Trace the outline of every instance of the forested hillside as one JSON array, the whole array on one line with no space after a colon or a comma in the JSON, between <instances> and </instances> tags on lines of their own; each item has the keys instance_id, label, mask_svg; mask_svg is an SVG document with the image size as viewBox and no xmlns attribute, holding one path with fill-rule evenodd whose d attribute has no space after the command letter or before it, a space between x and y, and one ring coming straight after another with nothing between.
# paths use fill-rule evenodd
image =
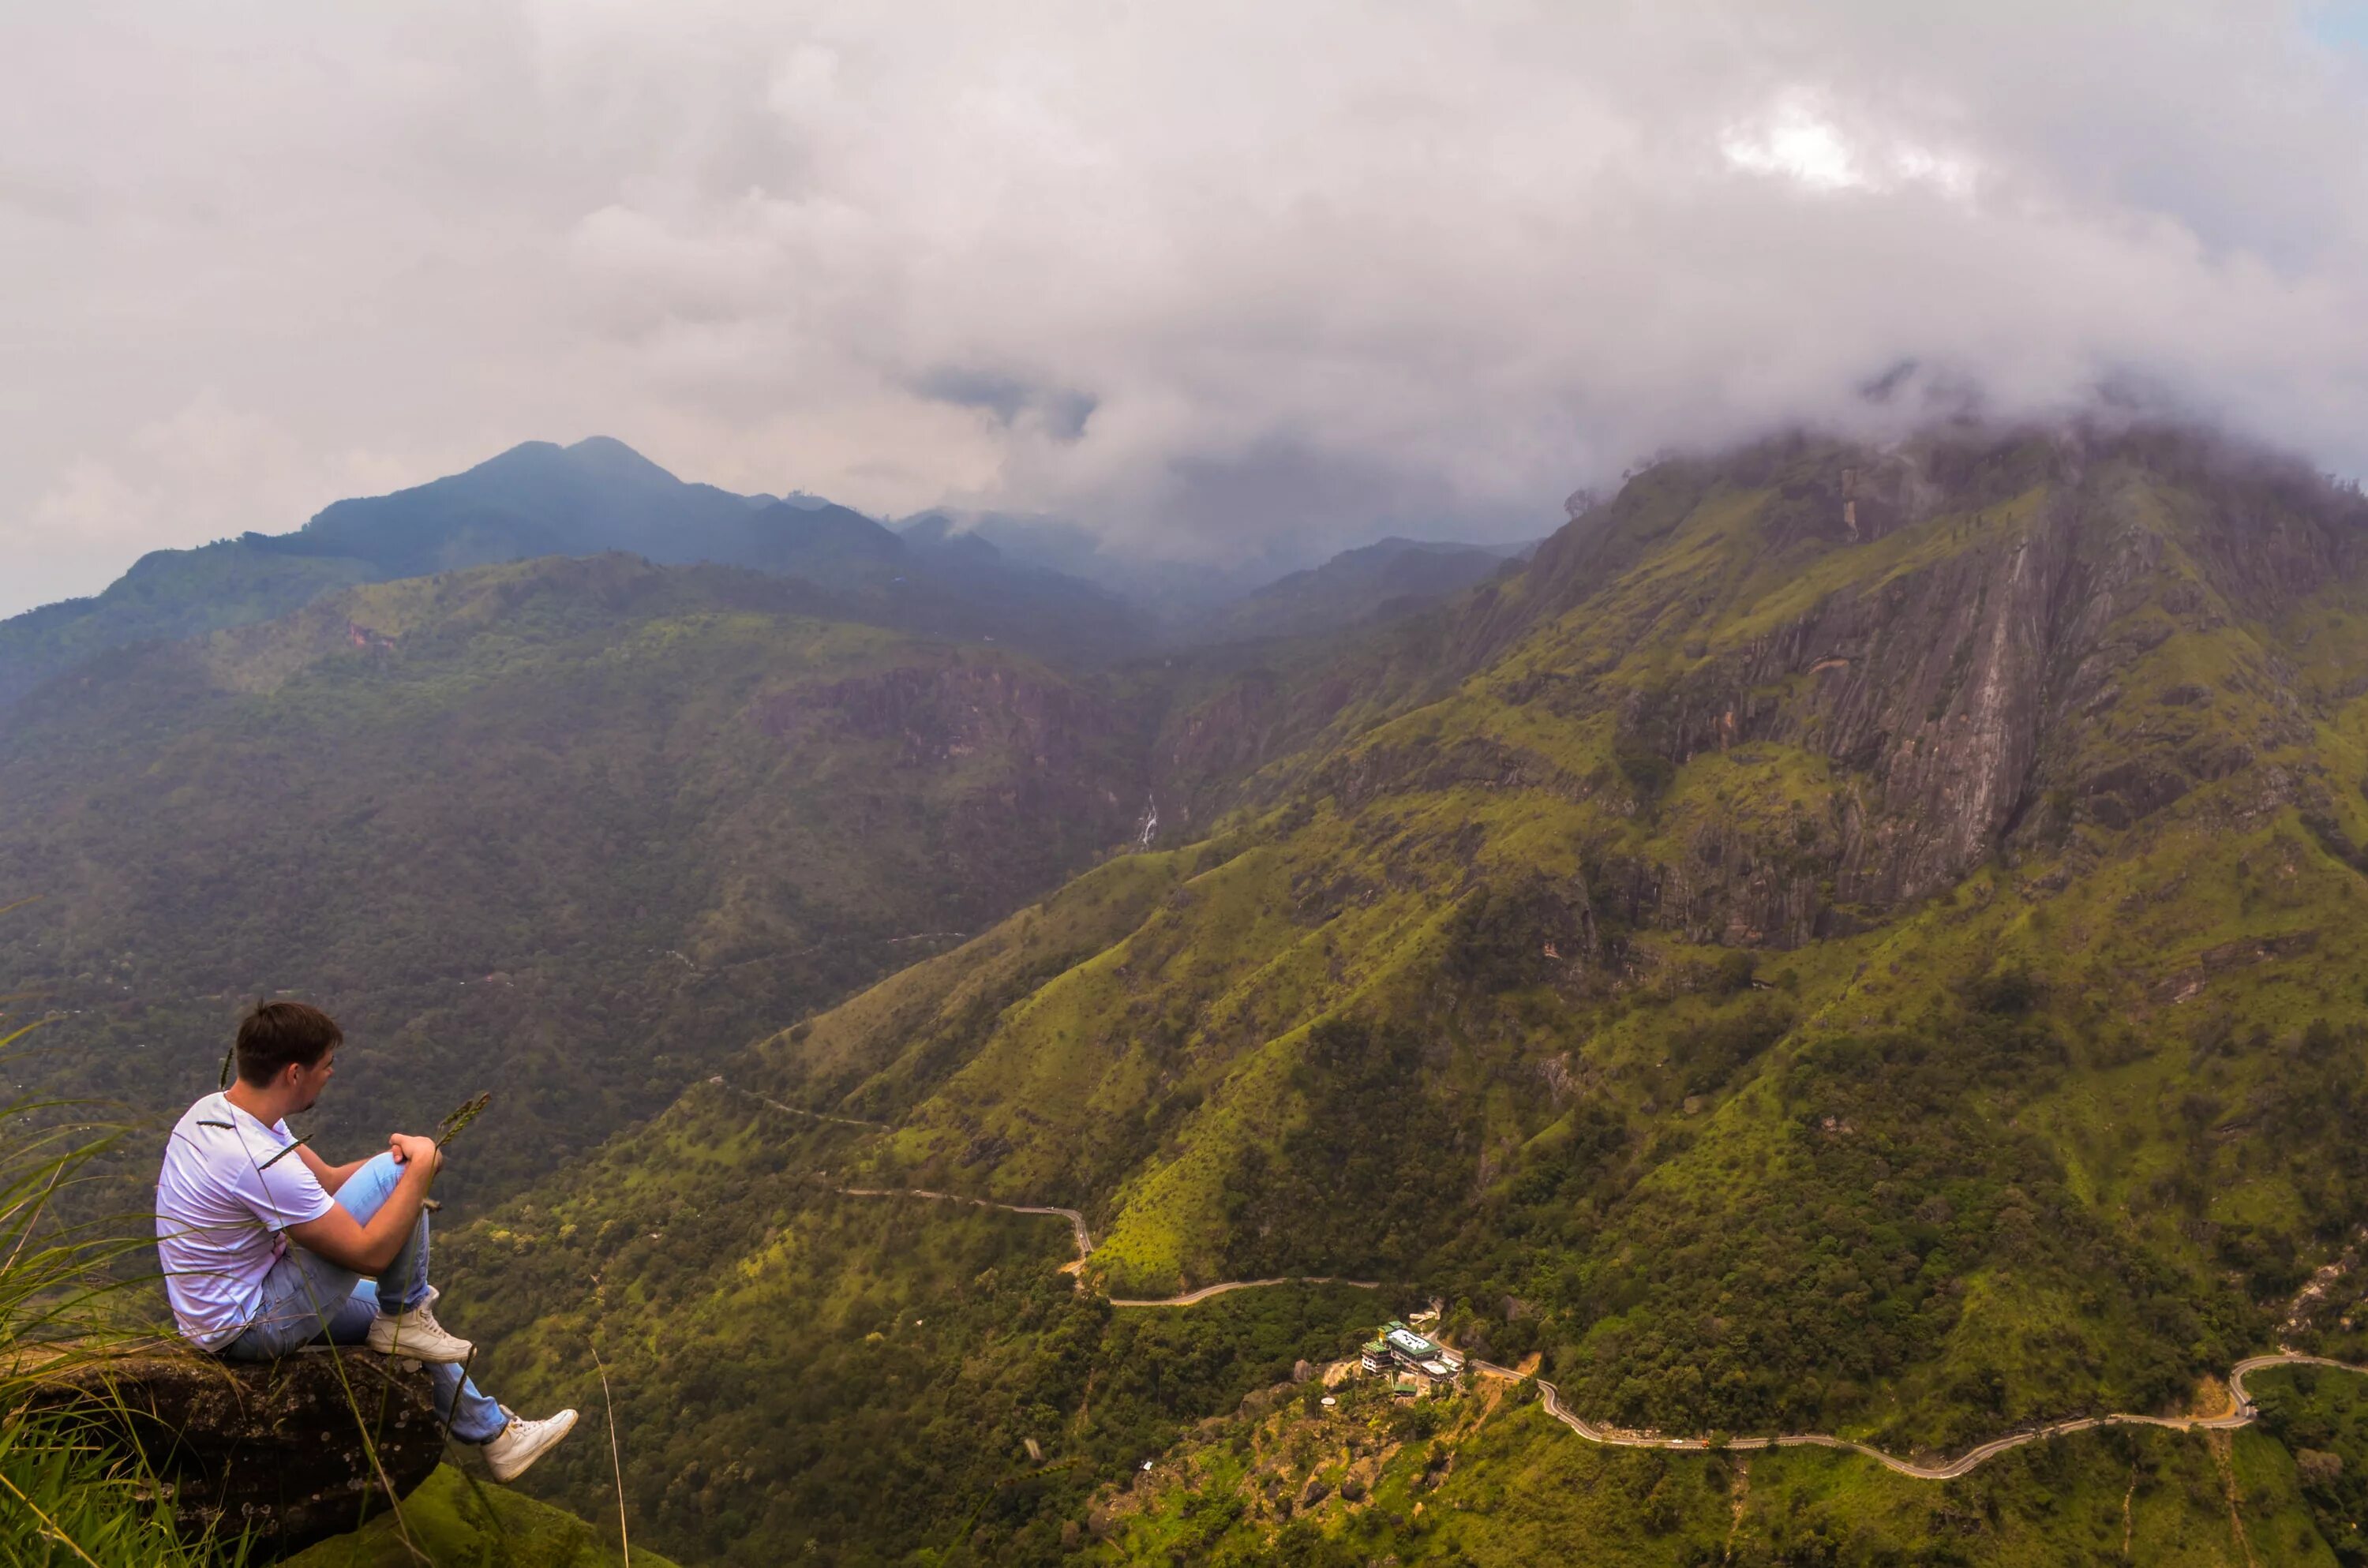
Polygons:
<instances>
[{"instance_id":1,"label":"forested hillside","mask_svg":"<svg viewBox=\"0 0 2368 1568\"><path fill-rule=\"evenodd\" d=\"M534 1278L487 1345L556 1370L586 1300L657 1299L692 1263L666 1245L680 1224L733 1229L742 1279L807 1248L785 1187L658 1150L767 1149L815 1191L911 1187L1083 1210L1096 1234L1087 1299L1288 1272L1381 1278L1375 1315L1439 1294L1452 1341L1502 1362L1533 1356L1593 1417L1689 1432L1838 1431L1902 1452L1952 1452L2029 1422L2098 1410L2174 1411L2237 1358L2283 1340L2357 1356L2351 1274L2329 1269L2368 1212L2360 1151L2368 1002L2358 977L2368 711L2368 505L2290 463L2180 430L1949 431L1882 452L1800 437L1656 467L1450 612L1312 668L1247 672L1169 724L1159 756L1230 754L1238 771L1177 850L1116 862L985 935L767 1041L640 1134L661 1188L608 1153L605 1181L563 1181L469 1237L472 1278ZM1845 1459L1789 1461L1794 1524L1770 1561L1872 1561L1925 1538L1870 1521ZM1989 1479L1940 1501L1963 1561L2064 1561L2094 1523L2047 1513L2009 1530L2012 1496ZM672 1499L695 1483L709 1510L741 1506L755 1551L796 1544L812 1504L713 1469L638 1479L632 1503L700 1540ZM619 1355L645 1390L786 1312L719 1281L681 1324ZM2263 1561L2326 1560L2273 1433L2240 1438ZM2175 1490L2193 1519L2227 1516L2203 1437L2137 1454L2067 1445L2061 1462ZM1091 1395L1055 1381L1029 1428L1050 1464L1091 1453ZM996 1524L996 1483L957 1561L1032 1561L1057 1549L1040 1513ZM1524 1471L1478 1430L1438 1451L1504 1510ZM1284 1510L1239 1510L1247 1552L1279 1551ZM898 1561L906 1548L840 1528L841 1562ZM734 1393L760 1425L791 1396L769 1376ZM1372 1549L1446 1559L1466 1545L1399 1533ZM1216 1508L1248 1472L1219 1464L1191 1483ZM1057 1497L1082 1551L1112 1518ZM1518 1538L1474 1539L1481 1560L1521 1561ZM916 1371L955 1378L966 1357L939 1346ZM957 1300L950 1274L902 1310ZM1838 1556L1782 1555L1821 1530ZM1715 1492L1697 1459L1676 1483Z\"/></svg>"},{"instance_id":2,"label":"forested hillside","mask_svg":"<svg viewBox=\"0 0 2368 1568\"><path fill-rule=\"evenodd\" d=\"M49 1032L57 1086L165 1110L212 1086L234 1017L259 994L299 994L335 1010L349 1035L320 1135L325 1148L382 1141L389 1125L427 1126L471 1092L495 1089L495 1106L449 1183L458 1198L506 1189L666 1100L764 1028L958 940L1131 836L1146 790L1141 715L1018 654L914 636L849 619L845 603L797 581L610 556L539 562L358 587L274 622L110 654L0 713L0 885L42 895L0 932L0 965L63 1017Z\"/></svg>"}]
</instances>

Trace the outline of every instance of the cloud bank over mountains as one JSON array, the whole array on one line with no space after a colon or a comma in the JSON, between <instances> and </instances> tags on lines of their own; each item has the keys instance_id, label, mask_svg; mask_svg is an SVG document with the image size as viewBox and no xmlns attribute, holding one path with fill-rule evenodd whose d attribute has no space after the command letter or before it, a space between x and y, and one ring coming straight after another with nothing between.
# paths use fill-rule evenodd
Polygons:
<instances>
[{"instance_id":1,"label":"cloud bank over mountains","mask_svg":"<svg viewBox=\"0 0 2368 1568\"><path fill-rule=\"evenodd\" d=\"M327 11L290 6L19 7L0 28L0 549L9 561L0 611L99 586L141 549L296 524L331 498L427 480L520 439L612 433L688 476L749 490L808 489L882 514L941 505L1064 512L1149 551L1217 559L1291 536L1317 550L1388 532L1512 538L1553 524L1563 494L1668 444L1717 442L1795 417L1898 422L1970 397L1999 414L2064 410L2110 389L2271 436L2349 473L2368 469L2368 62L2351 10L2208 0L1940 8L1873 4L1331 5L472 3Z\"/></svg>"}]
</instances>

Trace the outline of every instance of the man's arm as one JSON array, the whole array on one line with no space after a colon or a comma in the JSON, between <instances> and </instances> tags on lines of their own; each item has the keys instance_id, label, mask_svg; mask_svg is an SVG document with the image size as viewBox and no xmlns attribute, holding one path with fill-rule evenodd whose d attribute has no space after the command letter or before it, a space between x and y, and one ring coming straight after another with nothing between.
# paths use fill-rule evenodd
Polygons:
<instances>
[{"instance_id":1,"label":"man's arm","mask_svg":"<svg viewBox=\"0 0 2368 1568\"><path fill-rule=\"evenodd\" d=\"M393 1193L365 1225L341 1206L334 1206L320 1218L287 1227L286 1234L298 1244L336 1265L364 1274L375 1274L391 1263L414 1228L441 1155L433 1139L397 1134L393 1141L397 1158L404 1162L404 1171Z\"/></svg>"},{"instance_id":2,"label":"man's arm","mask_svg":"<svg viewBox=\"0 0 2368 1568\"><path fill-rule=\"evenodd\" d=\"M299 1144L297 1148L297 1156L311 1171L324 1191L334 1195L342 1186L367 1161L357 1161L333 1167L313 1153L309 1146Z\"/></svg>"}]
</instances>

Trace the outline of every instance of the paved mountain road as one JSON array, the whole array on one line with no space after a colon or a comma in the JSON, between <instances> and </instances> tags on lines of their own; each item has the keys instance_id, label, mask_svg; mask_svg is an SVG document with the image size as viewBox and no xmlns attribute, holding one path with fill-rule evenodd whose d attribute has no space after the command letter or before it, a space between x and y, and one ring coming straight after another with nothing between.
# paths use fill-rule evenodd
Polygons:
<instances>
[{"instance_id":1,"label":"paved mountain road","mask_svg":"<svg viewBox=\"0 0 2368 1568\"><path fill-rule=\"evenodd\" d=\"M888 1123L817 1111L792 1106L727 1083L722 1075L715 1075L707 1080L709 1084L756 1100L775 1110L789 1115L821 1121L880 1131L891 1131Z\"/></svg>"},{"instance_id":2,"label":"paved mountain road","mask_svg":"<svg viewBox=\"0 0 2368 1568\"><path fill-rule=\"evenodd\" d=\"M1217 1295L1241 1290L1292 1284L1336 1284L1360 1290L1381 1290L1381 1283L1326 1276L1285 1276L1260 1279L1222 1282L1205 1286L1178 1296L1156 1299L1110 1299L1113 1308L1148 1308L1190 1306Z\"/></svg>"},{"instance_id":3,"label":"paved mountain road","mask_svg":"<svg viewBox=\"0 0 2368 1568\"><path fill-rule=\"evenodd\" d=\"M2234 1366L2226 1380L2234 1406L2228 1414L2217 1416L2168 1417L2118 1413L2051 1423L1989 1440L1952 1460L1930 1465L1901 1459L1870 1445L1827 1434L1795 1434L1728 1439L1723 1446L1729 1451L1756 1451L1773 1448L1820 1447L1851 1451L1874 1460L1896 1473L1918 1480L1944 1481L1960 1478L1995 1456L2032 1442L2109 1426L2148 1426L2186 1432L2236 1429L2254 1423L2259 1413L2243 1387L2248 1374L2280 1365L2314 1365L2368 1375L2368 1367L2293 1351L2248 1358ZM1554 1383L1536 1380L1546 1414L1588 1440L1606 1445L1704 1452L1712 1447L1708 1438L1668 1437L1650 1431L1631 1431L1589 1422L1566 1407ZM1517 1381L1524 1376L1515 1370L1474 1358L1469 1365L1485 1375Z\"/></svg>"},{"instance_id":4,"label":"paved mountain road","mask_svg":"<svg viewBox=\"0 0 2368 1568\"><path fill-rule=\"evenodd\" d=\"M839 1187L834 1190L842 1195L868 1197L905 1197L965 1204L1021 1214L1063 1217L1071 1224L1080 1260L1090 1255L1092 1248L1090 1233L1083 1215L1075 1210L1050 1206L1031 1206L1008 1204L976 1198L922 1189L880 1189Z\"/></svg>"},{"instance_id":5,"label":"paved mountain road","mask_svg":"<svg viewBox=\"0 0 2368 1568\"><path fill-rule=\"evenodd\" d=\"M2253 1424L2259 1415L2244 1386L2248 1373L2281 1365L2313 1365L2368 1375L2368 1367L2296 1352L2280 1352L2246 1358L2233 1367L2226 1379L2233 1403L2229 1413L2216 1416L2170 1417L2118 1413L2050 1423L1991 1439L1953 1459L1930 1464L1902 1459L1865 1443L1828 1434L1806 1433L1727 1438L1722 1447L1728 1451L1745 1452L1783 1448L1819 1447L1857 1453L1904 1477L1935 1482L1957 1479L2000 1454L2033 1442L2109 1426L2148 1426L2184 1432L2231 1430ZM1567 1407L1555 1385L1541 1378L1537 1382L1545 1414L1585 1439L1608 1446L1704 1452L1713 1447L1709 1437L1671 1437L1650 1431L1633 1431L1591 1422ZM1378 1290L1380 1283L1321 1276L1282 1276L1261 1279L1220 1282L1165 1299L1111 1299L1111 1307L1133 1309L1190 1306L1229 1291L1289 1284L1337 1284ZM1084 1218L1076 1210L1046 1206L1019 1206L922 1189L846 1188L836 1189L848 1196L902 1196L973 1204L1018 1213L1061 1216L1071 1221L1081 1262L1093 1249ZM1475 1358L1468 1365L1481 1375L1519 1382L1524 1374Z\"/></svg>"},{"instance_id":6,"label":"paved mountain road","mask_svg":"<svg viewBox=\"0 0 2368 1568\"><path fill-rule=\"evenodd\" d=\"M893 1189L842 1187L832 1189L842 1195L867 1197L905 1197L967 1204L1021 1214L1062 1217L1071 1223L1080 1263L1092 1254L1093 1244L1087 1222L1080 1212L1066 1208L1009 1204L965 1196L916 1188ZM1166 1299L1110 1299L1113 1308L1133 1309L1190 1306L1229 1291L1289 1284L1338 1284L1361 1290L1380 1290L1380 1282L1353 1280L1326 1276L1287 1276L1261 1279L1219 1282Z\"/></svg>"}]
</instances>

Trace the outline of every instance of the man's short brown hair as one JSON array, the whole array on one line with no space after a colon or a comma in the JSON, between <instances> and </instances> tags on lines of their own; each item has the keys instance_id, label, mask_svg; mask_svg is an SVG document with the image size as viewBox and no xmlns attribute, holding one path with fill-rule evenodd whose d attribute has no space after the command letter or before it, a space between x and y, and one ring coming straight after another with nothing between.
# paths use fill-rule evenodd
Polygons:
<instances>
[{"instance_id":1,"label":"man's short brown hair","mask_svg":"<svg viewBox=\"0 0 2368 1568\"><path fill-rule=\"evenodd\" d=\"M328 1014L311 1005L292 1001L259 1002L240 1024L234 1049L240 1079L259 1088L270 1085L290 1065L313 1066L342 1040L342 1030Z\"/></svg>"}]
</instances>

